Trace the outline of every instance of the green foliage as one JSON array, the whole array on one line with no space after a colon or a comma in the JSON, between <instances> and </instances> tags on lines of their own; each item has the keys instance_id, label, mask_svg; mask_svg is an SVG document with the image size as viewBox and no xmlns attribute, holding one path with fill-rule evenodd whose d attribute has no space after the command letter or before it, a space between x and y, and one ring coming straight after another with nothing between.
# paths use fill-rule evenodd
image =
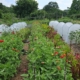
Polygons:
<instances>
[{"instance_id":1,"label":"green foliage","mask_svg":"<svg viewBox=\"0 0 80 80\"><path fill-rule=\"evenodd\" d=\"M44 10L47 12L46 17L46 18L51 19L53 18L56 19L62 16L62 12L63 11L59 10L58 4L55 2L49 2L48 4L43 7L43 11Z\"/></svg>"},{"instance_id":2,"label":"green foliage","mask_svg":"<svg viewBox=\"0 0 80 80\"><path fill-rule=\"evenodd\" d=\"M0 10L0 18L2 18L2 10Z\"/></svg>"},{"instance_id":3,"label":"green foliage","mask_svg":"<svg viewBox=\"0 0 80 80\"><path fill-rule=\"evenodd\" d=\"M49 19L45 18L46 19L40 20L40 23L49 25Z\"/></svg>"},{"instance_id":4,"label":"green foliage","mask_svg":"<svg viewBox=\"0 0 80 80\"><path fill-rule=\"evenodd\" d=\"M71 18L76 19L80 19L80 0L73 0L69 13Z\"/></svg>"},{"instance_id":5,"label":"green foliage","mask_svg":"<svg viewBox=\"0 0 80 80\"><path fill-rule=\"evenodd\" d=\"M11 80L11 76L12 78L17 72L17 68L19 67L20 63L20 59L21 51L23 48L23 44L22 40L27 36L28 36L29 30L27 27L25 30L23 28L20 32L16 32L16 34L13 30L11 33L4 32L0 38L0 80ZM27 34L26 36L24 35Z\"/></svg>"},{"instance_id":6,"label":"green foliage","mask_svg":"<svg viewBox=\"0 0 80 80\"><path fill-rule=\"evenodd\" d=\"M1 18L3 19L1 19L2 23L0 24L5 24L9 25L9 26L15 22L17 22L18 19L18 23L19 22L18 18L16 21L15 14L13 13L3 13Z\"/></svg>"},{"instance_id":7,"label":"green foliage","mask_svg":"<svg viewBox=\"0 0 80 80\"><path fill-rule=\"evenodd\" d=\"M54 11L54 10L59 8L57 3L55 2L50 2L46 5L45 5L43 9L48 12L50 12Z\"/></svg>"},{"instance_id":8,"label":"green foliage","mask_svg":"<svg viewBox=\"0 0 80 80\"><path fill-rule=\"evenodd\" d=\"M2 10L2 13L7 13L12 12L12 11L11 7L7 7L1 3L0 4L0 10Z\"/></svg>"},{"instance_id":9,"label":"green foliage","mask_svg":"<svg viewBox=\"0 0 80 80\"><path fill-rule=\"evenodd\" d=\"M46 18L51 19L57 19L62 17L62 11L58 9L53 9L55 10L51 12L47 12L46 17Z\"/></svg>"},{"instance_id":10,"label":"green foliage","mask_svg":"<svg viewBox=\"0 0 80 80\"><path fill-rule=\"evenodd\" d=\"M22 39L18 36L16 34L12 34L8 33L7 35L6 33L6 37L4 33L2 37L0 37L0 40L3 40L2 44L1 42L0 45L0 80L10 80L11 77L13 77L17 70L16 69L20 64L20 54L23 47Z\"/></svg>"},{"instance_id":11,"label":"green foliage","mask_svg":"<svg viewBox=\"0 0 80 80\"><path fill-rule=\"evenodd\" d=\"M58 21L63 22L71 22L73 20L71 18L67 17L61 17L63 18L59 18Z\"/></svg>"},{"instance_id":12,"label":"green foliage","mask_svg":"<svg viewBox=\"0 0 80 80\"><path fill-rule=\"evenodd\" d=\"M74 40L77 45L80 44L80 30L75 30L77 31L73 31L69 34L71 35L69 37L72 43Z\"/></svg>"},{"instance_id":13,"label":"green foliage","mask_svg":"<svg viewBox=\"0 0 80 80\"><path fill-rule=\"evenodd\" d=\"M22 18L28 16L33 12L36 10L37 10L38 6L38 3L34 0L19 0L16 2L16 6L14 6L14 10L16 15L18 15L16 16L21 18L22 16Z\"/></svg>"},{"instance_id":14,"label":"green foliage","mask_svg":"<svg viewBox=\"0 0 80 80\"><path fill-rule=\"evenodd\" d=\"M18 33L19 37L20 35L22 39L25 40L27 39L30 34L30 29L28 28L23 28L25 29L21 29Z\"/></svg>"},{"instance_id":15,"label":"green foliage","mask_svg":"<svg viewBox=\"0 0 80 80\"><path fill-rule=\"evenodd\" d=\"M70 10L70 15L78 13L80 13L80 0L73 0Z\"/></svg>"},{"instance_id":16,"label":"green foliage","mask_svg":"<svg viewBox=\"0 0 80 80\"><path fill-rule=\"evenodd\" d=\"M44 34L49 32L50 30L48 25L47 24L43 24L41 25L44 31Z\"/></svg>"},{"instance_id":17,"label":"green foliage","mask_svg":"<svg viewBox=\"0 0 80 80\"><path fill-rule=\"evenodd\" d=\"M64 10L62 16L65 17L69 16L69 9L65 9L67 10Z\"/></svg>"},{"instance_id":18,"label":"green foliage","mask_svg":"<svg viewBox=\"0 0 80 80\"><path fill-rule=\"evenodd\" d=\"M13 13L3 13L2 16L2 20L3 18L6 22L6 20L10 20L15 17L15 14Z\"/></svg>"},{"instance_id":19,"label":"green foliage","mask_svg":"<svg viewBox=\"0 0 80 80\"><path fill-rule=\"evenodd\" d=\"M75 80L79 80L80 78L80 54L78 53L77 52L74 56L73 52L68 54L68 59L67 59L70 65L71 65L71 69L72 75L74 79ZM75 74L76 72L76 76Z\"/></svg>"},{"instance_id":20,"label":"green foliage","mask_svg":"<svg viewBox=\"0 0 80 80\"><path fill-rule=\"evenodd\" d=\"M1 2L0 4L0 9L4 8L3 7L3 4Z\"/></svg>"},{"instance_id":21,"label":"green foliage","mask_svg":"<svg viewBox=\"0 0 80 80\"><path fill-rule=\"evenodd\" d=\"M66 48L67 47L63 46L62 47L58 49L57 47L55 50L54 43L43 35L46 34L46 30L44 29L48 28L46 26L42 24L42 26L40 23L36 22L32 25L31 31L31 35L29 37L30 42L29 47L28 55L27 57L29 61L28 69L29 67L29 69L27 74L23 74L22 77L23 75L24 80L34 80L32 79L37 80L65 80L64 78L66 77L66 79L67 80L70 79L68 80L73 80L71 76L71 73L69 71L70 67L67 67L66 68L66 72L65 71L65 64L69 65L68 66L70 65L66 63L66 56L65 58L66 54L65 50ZM65 76L64 74L66 73L67 72L67 75ZM58 36L57 38L59 38Z\"/></svg>"},{"instance_id":22,"label":"green foliage","mask_svg":"<svg viewBox=\"0 0 80 80\"><path fill-rule=\"evenodd\" d=\"M13 13L13 7L11 6L11 7L6 7L6 6L4 6L2 3L0 3L0 24L7 24L10 25L15 22L16 20L14 20L14 19L16 15ZM15 21L13 22L13 21Z\"/></svg>"},{"instance_id":23,"label":"green foliage","mask_svg":"<svg viewBox=\"0 0 80 80\"><path fill-rule=\"evenodd\" d=\"M70 16L72 19L76 20L80 20L80 14L78 13L79 14L74 14Z\"/></svg>"},{"instance_id":24,"label":"green foliage","mask_svg":"<svg viewBox=\"0 0 80 80\"><path fill-rule=\"evenodd\" d=\"M34 12L30 14L31 19L36 19L34 18L39 19L44 19L46 14L46 11L42 10L38 10L34 11Z\"/></svg>"}]
</instances>

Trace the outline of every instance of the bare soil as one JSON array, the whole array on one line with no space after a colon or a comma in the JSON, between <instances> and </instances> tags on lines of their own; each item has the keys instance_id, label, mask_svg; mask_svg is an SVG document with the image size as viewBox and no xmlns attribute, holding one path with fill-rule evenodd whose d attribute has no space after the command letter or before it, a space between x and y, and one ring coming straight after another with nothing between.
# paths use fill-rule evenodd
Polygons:
<instances>
[{"instance_id":1,"label":"bare soil","mask_svg":"<svg viewBox=\"0 0 80 80\"><path fill-rule=\"evenodd\" d=\"M74 54L79 53L80 55L80 46L73 44L70 46L73 53Z\"/></svg>"},{"instance_id":2,"label":"bare soil","mask_svg":"<svg viewBox=\"0 0 80 80\"><path fill-rule=\"evenodd\" d=\"M28 65L27 56L25 53L25 55L21 55L20 57L21 61L21 63L18 69L17 70L17 74L10 80L23 80L23 79L21 75L25 73L27 73L28 69ZM28 49L28 43L25 43L23 48L26 52Z\"/></svg>"}]
</instances>

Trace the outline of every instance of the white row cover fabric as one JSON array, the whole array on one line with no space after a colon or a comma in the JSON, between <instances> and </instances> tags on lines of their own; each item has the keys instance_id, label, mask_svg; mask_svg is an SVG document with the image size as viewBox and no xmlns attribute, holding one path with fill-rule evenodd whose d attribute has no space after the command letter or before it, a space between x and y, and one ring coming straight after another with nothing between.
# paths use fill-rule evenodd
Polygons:
<instances>
[{"instance_id":1,"label":"white row cover fabric","mask_svg":"<svg viewBox=\"0 0 80 80\"><path fill-rule=\"evenodd\" d=\"M1 24L0 27L0 32L4 32L7 27L8 29L8 26L4 24Z\"/></svg>"},{"instance_id":2,"label":"white row cover fabric","mask_svg":"<svg viewBox=\"0 0 80 80\"><path fill-rule=\"evenodd\" d=\"M68 35L66 37L65 43L66 41L69 45L70 43L70 42L69 36L71 32L71 31L75 31L80 29L80 24L75 24L71 26L68 32ZM75 41L71 41L73 43L75 43Z\"/></svg>"},{"instance_id":3,"label":"white row cover fabric","mask_svg":"<svg viewBox=\"0 0 80 80\"><path fill-rule=\"evenodd\" d=\"M57 21L55 21L52 26L53 26L54 30L57 30L57 25L60 23Z\"/></svg>"},{"instance_id":4,"label":"white row cover fabric","mask_svg":"<svg viewBox=\"0 0 80 80\"><path fill-rule=\"evenodd\" d=\"M20 30L21 29L25 28L26 26L27 28L27 24L24 22L17 22L19 23L15 23L10 26L10 27L4 24L1 24L0 27L0 35L4 32L10 32L15 31L15 32Z\"/></svg>"},{"instance_id":5,"label":"white row cover fabric","mask_svg":"<svg viewBox=\"0 0 80 80\"><path fill-rule=\"evenodd\" d=\"M60 22L56 21L51 21L49 24L49 26L54 27L52 28L56 27L56 25Z\"/></svg>"},{"instance_id":6,"label":"white row cover fabric","mask_svg":"<svg viewBox=\"0 0 80 80\"><path fill-rule=\"evenodd\" d=\"M1 36L3 32L7 30L8 26L4 24L1 24L0 27L0 36Z\"/></svg>"},{"instance_id":7,"label":"white row cover fabric","mask_svg":"<svg viewBox=\"0 0 80 80\"><path fill-rule=\"evenodd\" d=\"M68 32L70 28L73 24L70 22L68 22L64 24L62 30L62 34L63 40L66 40L67 37L66 37L68 34Z\"/></svg>"},{"instance_id":8,"label":"white row cover fabric","mask_svg":"<svg viewBox=\"0 0 80 80\"><path fill-rule=\"evenodd\" d=\"M74 24L70 22L65 23L63 22L54 21L50 21L49 26L53 27L54 29L55 30L56 30L59 35L60 33L60 35L66 43L70 44L70 39L69 38L71 31L75 31L80 29L80 24ZM75 41L72 41L72 43L75 43Z\"/></svg>"},{"instance_id":9,"label":"white row cover fabric","mask_svg":"<svg viewBox=\"0 0 80 80\"><path fill-rule=\"evenodd\" d=\"M57 26L57 30L58 34L60 34L61 37L62 35L62 30L63 32L62 28L63 30L63 25L65 25L65 23L64 22L60 22Z\"/></svg>"},{"instance_id":10,"label":"white row cover fabric","mask_svg":"<svg viewBox=\"0 0 80 80\"><path fill-rule=\"evenodd\" d=\"M15 23L10 26L10 31L15 31L15 32L20 30L21 29L26 27L28 25L24 22L17 22L19 23Z\"/></svg>"}]
</instances>

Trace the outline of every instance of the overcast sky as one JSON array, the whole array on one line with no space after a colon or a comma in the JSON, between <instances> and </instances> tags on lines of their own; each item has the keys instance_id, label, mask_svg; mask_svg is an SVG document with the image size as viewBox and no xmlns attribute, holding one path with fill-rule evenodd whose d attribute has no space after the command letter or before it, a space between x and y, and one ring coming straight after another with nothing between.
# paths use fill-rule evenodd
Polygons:
<instances>
[{"instance_id":1,"label":"overcast sky","mask_svg":"<svg viewBox=\"0 0 80 80\"><path fill-rule=\"evenodd\" d=\"M72 0L35 0L37 1L39 5L38 6L39 9L41 9L51 1L57 2L60 9L63 10L68 8L66 7L70 7L72 3ZM17 0L0 0L1 3L3 3L3 5L10 6L11 4L15 5L16 4L15 1Z\"/></svg>"}]
</instances>

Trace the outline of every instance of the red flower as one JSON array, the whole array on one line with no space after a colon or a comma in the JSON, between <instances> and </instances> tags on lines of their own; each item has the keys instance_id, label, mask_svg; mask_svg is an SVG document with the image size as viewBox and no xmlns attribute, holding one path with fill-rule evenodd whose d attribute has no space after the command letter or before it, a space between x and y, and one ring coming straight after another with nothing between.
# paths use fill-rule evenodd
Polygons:
<instances>
[{"instance_id":1,"label":"red flower","mask_svg":"<svg viewBox=\"0 0 80 80\"><path fill-rule=\"evenodd\" d=\"M55 52L54 55L58 55L58 52Z\"/></svg>"},{"instance_id":2,"label":"red flower","mask_svg":"<svg viewBox=\"0 0 80 80\"><path fill-rule=\"evenodd\" d=\"M0 40L0 43L4 42L4 40Z\"/></svg>"},{"instance_id":3,"label":"red flower","mask_svg":"<svg viewBox=\"0 0 80 80\"><path fill-rule=\"evenodd\" d=\"M59 57L62 58L66 57L66 54L63 54Z\"/></svg>"}]
</instances>

